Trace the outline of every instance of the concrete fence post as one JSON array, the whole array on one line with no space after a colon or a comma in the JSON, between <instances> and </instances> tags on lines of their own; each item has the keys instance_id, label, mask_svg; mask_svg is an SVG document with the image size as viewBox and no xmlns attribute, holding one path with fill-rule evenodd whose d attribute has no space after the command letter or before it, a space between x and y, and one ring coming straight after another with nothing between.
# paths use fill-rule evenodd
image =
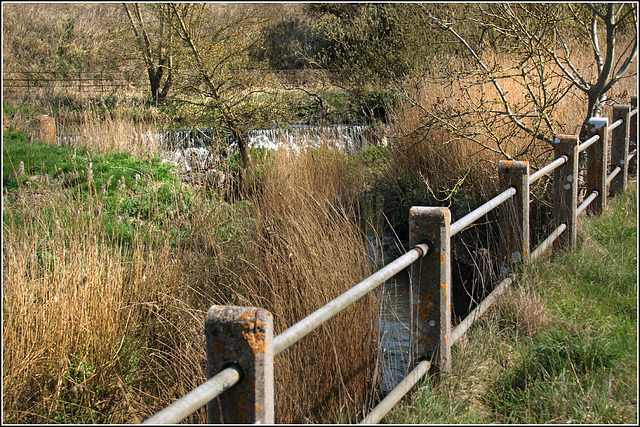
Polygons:
<instances>
[{"instance_id":1,"label":"concrete fence post","mask_svg":"<svg viewBox=\"0 0 640 427\"><path fill-rule=\"evenodd\" d=\"M626 188L628 172L628 163L627 159L629 152L629 132L630 128L629 124L628 115L630 109L628 105L620 105L618 104L613 106L613 115L612 120L614 122L621 119L625 122L612 131L611 146L611 169L613 170L617 167L622 168L619 174L610 182L609 195L613 196Z\"/></svg>"},{"instance_id":2,"label":"concrete fence post","mask_svg":"<svg viewBox=\"0 0 640 427\"><path fill-rule=\"evenodd\" d=\"M554 170L554 212L555 226L557 227L564 223L566 226L566 230L555 241L553 245L554 250L571 248L575 247L577 239L577 210L578 170L578 153L579 139L577 135L557 135L554 139L554 150L556 158L562 156L566 156L569 161Z\"/></svg>"},{"instance_id":3,"label":"concrete fence post","mask_svg":"<svg viewBox=\"0 0 640 427\"><path fill-rule=\"evenodd\" d=\"M255 423L274 424L274 387L272 342L273 338L273 322L272 315L264 309L251 307L213 306L207 312L205 327L207 346L207 378L211 378L232 363L239 365L244 373L240 382L219 396L208 404L208 423L213 424L221 423L228 424L250 424Z\"/></svg>"},{"instance_id":4,"label":"concrete fence post","mask_svg":"<svg viewBox=\"0 0 640 427\"><path fill-rule=\"evenodd\" d=\"M500 208L500 226L502 233L501 249L503 262L502 269L503 279L507 277L513 263L524 263L528 257L530 250L529 215L529 201L530 197L529 184L529 163L525 161L515 161L501 160L498 166L501 192L513 187L517 190L515 196L503 204Z\"/></svg>"},{"instance_id":5,"label":"concrete fence post","mask_svg":"<svg viewBox=\"0 0 640 427\"><path fill-rule=\"evenodd\" d=\"M605 208L607 203L607 186L606 182L608 162L608 118L604 117L592 117L588 123L587 139L595 135L599 135L599 139L593 144L587 148L587 178L586 176L587 196L594 191L598 191L598 195L587 208L587 212L594 215L601 214Z\"/></svg>"},{"instance_id":6,"label":"concrete fence post","mask_svg":"<svg viewBox=\"0 0 640 427\"><path fill-rule=\"evenodd\" d=\"M629 153L636 151L636 155L633 157L628 166L628 174L637 174L637 160L638 156L637 151L637 119L638 115L637 113L630 117L629 122ZM632 110L637 108L637 96L631 96L631 108Z\"/></svg>"},{"instance_id":7,"label":"concrete fence post","mask_svg":"<svg viewBox=\"0 0 640 427\"><path fill-rule=\"evenodd\" d=\"M410 273L412 292L411 359L414 366L425 358L431 360L436 372L447 373L451 372L451 263L450 234L451 216L448 208L440 207L411 207L409 216L410 247L425 242L430 246L427 255L411 265Z\"/></svg>"}]
</instances>

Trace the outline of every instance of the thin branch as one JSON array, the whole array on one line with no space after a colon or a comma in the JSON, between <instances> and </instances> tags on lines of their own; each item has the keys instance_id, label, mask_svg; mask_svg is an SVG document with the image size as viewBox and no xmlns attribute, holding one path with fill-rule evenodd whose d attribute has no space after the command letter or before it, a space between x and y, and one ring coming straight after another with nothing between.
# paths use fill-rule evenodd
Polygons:
<instances>
[{"instance_id":1,"label":"thin branch","mask_svg":"<svg viewBox=\"0 0 640 427\"><path fill-rule=\"evenodd\" d=\"M445 25L442 21L435 17L421 5L422 9L426 11L430 18L435 22L443 29L450 31L467 49L472 55L478 64L485 72L487 76L497 90L500 97L505 108L506 115L516 126L539 139L548 143L552 143L552 140L548 137L542 134L538 133L528 127L514 116L505 94L497 80L493 74L478 56L474 49L468 44L466 40L462 37L449 25Z\"/></svg>"},{"instance_id":2,"label":"thin branch","mask_svg":"<svg viewBox=\"0 0 640 427\"><path fill-rule=\"evenodd\" d=\"M598 34L597 29L597 19L594 17L591 24L590 38L594 53L598 70L598 74L602 72L603 64L602 56L600 51Z\"/></svg>"},{"instance_id":3,"label":"thin branch","mask_svg":"<svg viewBox=\"0 0 640 427\"><path fill-rule=\"evenodd\" d=\"M603 14L600 11L601 5L596 8L594 5L587 3L586 5L589 9L603 20L606 21L607 17Z\"/></svg>"}]
</instances>

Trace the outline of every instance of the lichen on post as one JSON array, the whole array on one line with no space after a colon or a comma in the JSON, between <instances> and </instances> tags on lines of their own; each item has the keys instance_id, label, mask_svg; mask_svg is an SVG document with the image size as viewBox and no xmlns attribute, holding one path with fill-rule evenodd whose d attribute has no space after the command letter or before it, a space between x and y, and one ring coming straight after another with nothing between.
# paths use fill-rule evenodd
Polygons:
<instances>
[{"instance_id":1,"label":"lichen on post","mask_svg":"<svg viewBox=\"0 0 640 427\"><path fill-rule=\"evenodd\" d=\"M444 207L411 207L409 216L410 246L415 246L422 243L428 243L429 251L424 257L411 265L411 289L412 309L411 342L412 364L414 365L425 359L431 360L437 372L447 373L451 372L451 302L450 231L451 217L449 209Z\"/></svg>"},{"instance_id":2,"label":"lichen on post","mask_svg":"<svg viewBox=\"0 0 640 427\"><path fill-rule=\"evenodd\" d=\"M207 378L211 378L231 364L238 364L244 372L241 381L208 404L208 423L246 424L259 422L269 424L274 423L274 386L272 341L273 337L273 317L267 310L253 307L213 306L208 310L205 325L205 331L207 342Z\"/></svg>"}]
</instances>

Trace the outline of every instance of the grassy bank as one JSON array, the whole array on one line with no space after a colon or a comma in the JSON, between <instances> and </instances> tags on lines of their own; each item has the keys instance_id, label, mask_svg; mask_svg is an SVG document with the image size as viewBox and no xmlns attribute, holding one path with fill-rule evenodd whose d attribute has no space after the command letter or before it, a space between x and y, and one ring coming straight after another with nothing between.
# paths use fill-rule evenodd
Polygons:
<instances>
[{"instance_id":1,"label":"grassy bank","mask_svg":"<svg viewBox=\"0 0 640 427\"><path fill-rule=\"evenodd\" d=\"M402 424L498 423L538 424L543 423L637 423L637 184L634 180L627 191L614 199L602 216L583 218L579 220L577 249L550 259L549 255L525 268L513 287L500 300L453 348L453 374L440 382L425 382L383 421Z\"/></svg>"},{"instance_id":2,"label":"grassy bank","mask_svg":"<svg viewBox=\"0 0 640 427\"><path fill-rule=\"evenodd\" d=\"M226 199L232 176L221 186L193 187L177 180L176 170L150 154L106 153L86 147L61 147L32 141L22 132L4 132L3 141L3 421L13 423L139 423L206 380L203 327L206 310L213 304L265 307L274 314L275 332L279 333L370 274L369 261L350 201L357 192L362 167L342 154L320 148L297 156L275 151L253 181L250 193L236 192L233 202ZM323 419L354 419L365 411L375 391L375 320L377 301L373 297L344 312L276 360L277 422L311 422ZM328 345L335 357L306 357ZM204 408L187 419L194 424L207 421Z\"/></svg>"}]
</instances>

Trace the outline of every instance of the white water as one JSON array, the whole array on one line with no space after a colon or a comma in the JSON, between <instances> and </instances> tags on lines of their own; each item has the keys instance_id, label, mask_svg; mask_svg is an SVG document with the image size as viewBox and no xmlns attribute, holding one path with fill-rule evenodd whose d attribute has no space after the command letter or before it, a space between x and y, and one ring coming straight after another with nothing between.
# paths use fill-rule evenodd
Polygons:
<instances>
[{"instance_id":1,"label":"white water","mask_svg":"<svg viewBox=\"0 0 640 427\"><path fill-rule=\"evenodd\" d=\"M386 137L376 137L369 126L355 125L333 125L320 127L299 125L291 125L285 128L263 129L248 132L249 147L260 147L274 150L283 148L298 152L310 148L317 148L321 146L325 146L349 153L353 153L371 146L387 145Z\"/></svg>"},{"instance_id":2,"label":"white water","mask_svg":"<svg viewBox=\"0 0 640 427\"><path fill-rule=\"evenodd\" d=\"M334 125L324 126L291 125L282 128L260 129L247 133L249 148L284 149L297 153L310 148L325 146L350 154L371 146L388 145L386 136L377 136L369 126L355 125ZM197 128L193 129L150 130L131 135L132 140L157 149L158 155L166 161L181 167L187 172L194 170L209 170L237 150L237 145L231 138L218 136L212 128ZM57 134L57 141L59 145L93 144L98 142L95 136L77 133Z\"/></svg>"}]
</instances>

